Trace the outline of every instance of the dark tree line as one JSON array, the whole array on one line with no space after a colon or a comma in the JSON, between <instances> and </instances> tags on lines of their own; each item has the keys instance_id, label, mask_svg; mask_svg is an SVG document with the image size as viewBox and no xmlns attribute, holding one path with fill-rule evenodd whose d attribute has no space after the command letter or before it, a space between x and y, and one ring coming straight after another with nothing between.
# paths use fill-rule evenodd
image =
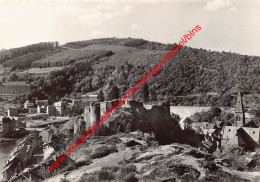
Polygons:
<instances>
[{"instance_id":1,"label":"dark tree line","mask_svg":"<svg viewBox=\"0 0 260 182\"><path fill-rule=\"evenodd\" d=\"M4 50L0 51L0 63L2 63L8 60L25 55L30 53L34 53L42 51L50 50L54 50L58 45L58 42L46 42L42 43L34 44L18 48L8 49L10 50Z\"/></svg>"}]
</instances>

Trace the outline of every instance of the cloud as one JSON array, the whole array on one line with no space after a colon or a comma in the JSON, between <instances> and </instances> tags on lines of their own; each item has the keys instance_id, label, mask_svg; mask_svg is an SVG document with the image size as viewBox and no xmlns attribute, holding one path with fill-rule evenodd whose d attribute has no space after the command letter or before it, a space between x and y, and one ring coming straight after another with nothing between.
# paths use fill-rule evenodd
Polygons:
<instances>
[{"instance_id":1,"label":"cloud","mask_svg":"<svg viewBox=\"0 0 260 182\"><path fill-rule=\"evenodd\" d=\"M130 29L133 30L137 30L141 28L141 26L136 24L132 24Z\"/></svg>"},{"instance_id":2,"label":"cloud","mask_svg":"<svg viewBox=\"0 0 260 182\"><path fill-rule=\"evenodd\" d=\"M91 33L91 36L95 37L103 35L105 33L103 31L95 30Z\"/></svg>"},{"instance_id":3,"label":"cloud","mask_svg":"<svg viewBox=\"0 0 260 182\"><path fill-rule=\"evenodd\" d=\"M95 12L82 15L77 16L77 20L76 22L72 22L74 23L78 22L82 25L89 25L96 26L102 24L102 22L106 21L115 17L119 16L120 13L116 12L110 12L106 13L99 11L97 12Z\"/></svg>"},{"instance_id":4,"label":"cloud","mask_svg":"<svg viewBox=\"0 0 260 182\"><path fill-rule=\"evenodd\" d=\"M95 7L87 12L84 10L83 12L77 13L75 22L73 23L79 23L82 25L88 25L97 26L101 24L106 21L122 16L130 11L130 6L127 5L122 8L119 9L115 6L107 6L103 5L101 6Z\"/></svg>"},{"instance_id":5,"label":"cloud","mask_svg":"<svg viewBox=\"0 0 260 182\"><path fill-rule=\"evenodd\" d=\"M229 0L215 0L211 1L208 1L206 5L203 9L210 11L216 11L229 7L231 7L231 4Z\"/></svg>"},{"instance_id":6,"label":"cloud","mask_svg":"<svg viewBox=\"0 0 260 182\"><path fill-rule=\"evenodd\" d=\"M233 7L228 10L230 11L236 11L237 9L237 7Z\"/></svg>"},{"instance_id":7,"label":"cloud","mask_svg":"<svg viewBox=\"0 0 260 182\"><path fill-rule=\"evenodd\" d=\"M122 8L124 12L129 12L131 7L127 5L128 6L126 6Z\"/></svg>"}]
</instances>

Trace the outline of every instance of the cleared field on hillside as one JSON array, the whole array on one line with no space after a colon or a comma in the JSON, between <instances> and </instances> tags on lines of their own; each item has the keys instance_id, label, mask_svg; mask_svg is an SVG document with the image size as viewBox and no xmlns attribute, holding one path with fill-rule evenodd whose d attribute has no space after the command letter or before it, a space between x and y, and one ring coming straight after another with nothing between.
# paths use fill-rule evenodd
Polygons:
<instances>
[{"instance_id":1,"label":"cleared field on hillside","mask_svg":"<svg viewBox=\"0 0 260 182\"><path fill-rule=\"evenodd\" d=\"M37 74L48 74L49 72L54 71L60 70L64 68L63 66L59 67L55 67L43 68L32 68L22 71L21 73Z\"/></svg>"}]
</instances>

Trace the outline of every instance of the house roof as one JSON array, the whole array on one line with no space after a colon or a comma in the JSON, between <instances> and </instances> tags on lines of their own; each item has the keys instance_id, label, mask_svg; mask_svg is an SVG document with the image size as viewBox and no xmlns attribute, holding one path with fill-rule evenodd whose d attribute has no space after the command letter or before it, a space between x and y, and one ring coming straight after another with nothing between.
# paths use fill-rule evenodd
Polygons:
<instances>
[{"instance_id":1,"label":"house roof","mask_svg":"<svg viewBox=\"0 0 260 182\"><path fill-rule=\"evenodd\" d=\"M218 125L223 124L223 121L217 121L214 123Z\"/></svg>"},{"instance_id":2,"label":"house roof","mask_svg":"<svg viewBox=\"0 0 260 182\"><path fill-rule=\"evenodd\" d=\"M259 145L260 137L260 128L243 127L235 126L225 126L223 130L223 135L222 139L226 141L225 145L226 144L238 145L245 144L249 141L253 141L257 144Z\"/></svg>"},{"instance_id":3,"label":"house roof","mask_svg":"<svg viewBox=\"0 0 260 182\"><path fill-rule=\"evenodd\" d=\"M260 131L260 128L256 128L246 127L242 127L245 132L246 130L246 132L255 142L259 144L260 134L259 136Z\"/></svg>"},{"instance_id":4,"label":"house roof","mask_svg":"<svg viewBox=\"0 0 260 182\"><path fill-rule=\"evenodd\" d=\"M4 117L6 116L2 117L2 122L5 123L10 123L12 120L8 117Z\"/></svg>"},{"instance_id":5,"label":"house roof","mask_svg":"<svg viewBox=\"0 0 260 182\"><path fill-rule=\"evenodd\" d=\"M237 129L241 128L237 126L225 126L223 129L223 135L222 137L224 141L225 139L225 143L223 144L238 145L238 142Z\"/></svg>"},{"instance_id":6,"label":"house roof","mask_svg":"<svg viewBox=\"0 0 260 182\"><path fill-rule=\"evenodd\" d=\"M14 156L14 157L10 162L9 160L9 164L4 168L2 172L4 172L9 169L14 170L16 168L20 161L17 157L18 156Z\"/></svg>"},{"instance_id":7,"label":"house roof","mask_svg":"<svg viewBox=\"0 0 260 182\"><path fill-rule=\"evenodd\" d=\"M259 128L259 126L253 121L248 122L245 126L248 127L255 128Z\"/></svg>"},{"instance_id":8,"label":"house roof","mask_svg":"<svg viewBox=\"0 0 260 182\"><path fill-rule=\"evenodd\" d=\"M208 129L208 131L206 131L210 134L213 134L216 130L217 129Z\"/></svg>"},{"instance_id":9,"label":"house roof","mask_svg":"<svg viewBox=\"0 0 260 182\"><path fill-rule=\"evenodd\" d=\"M48 100L36 100L35 102L37 106L42 106L43 105L47 106L48 104Z\"/></svg>"},{"instance_id":10,"label":"house roof","mask_svg":"<svg viewBox=\"0 0 260 182\"><path fill-rule=\"evenodd\" d=\"M213 144L209 141L207 140L203 142L205 146L206 145L207 147L211 147Z\"/></svg>"}]
</instances>

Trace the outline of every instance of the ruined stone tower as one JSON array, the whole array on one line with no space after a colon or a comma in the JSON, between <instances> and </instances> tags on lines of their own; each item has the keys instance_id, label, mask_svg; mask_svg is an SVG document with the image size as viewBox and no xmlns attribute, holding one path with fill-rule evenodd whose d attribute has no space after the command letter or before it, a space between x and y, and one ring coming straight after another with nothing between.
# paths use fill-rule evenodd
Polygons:
<instances>
[{"instance_id":1,"label":"ruined stone tower","mask_svg":"<svg viewBox=\"0 0 260 182\"><path fill-rule=\"evenodd\" d=\"M80 117L74 118L75 119L74 122L74 134L79 133L79 134L85 131L86 129L86 122L85 122L83 117L82 116L78 116Z\"/></svg>"},{"instance_id":2,"label":"ruined stone tower","mask_svg":"<svg viewBox=\"0 0 260 182\"><path fill-rule=\"evenodd\" d=\"M241 127L245 125L245 117L243 107L242 99L240 91L239 91L237 96L237 100L235 109L234 118L234 124L235 126L239 126Z\"/></svg>"},{"instance_id":3,"label":"ruined stone tower","mask_svg":"<svg viewBox=\"0 0 260 182\"><path fill-rule=\"evenodd\" d=\"M91 106L85 106L84 111L84 119L86 123L86 129L87 129L94 124L98 124L96 123L97 121L100 117L100 103L91 102L90 105Z\"/></svg>"}]
</instances>

